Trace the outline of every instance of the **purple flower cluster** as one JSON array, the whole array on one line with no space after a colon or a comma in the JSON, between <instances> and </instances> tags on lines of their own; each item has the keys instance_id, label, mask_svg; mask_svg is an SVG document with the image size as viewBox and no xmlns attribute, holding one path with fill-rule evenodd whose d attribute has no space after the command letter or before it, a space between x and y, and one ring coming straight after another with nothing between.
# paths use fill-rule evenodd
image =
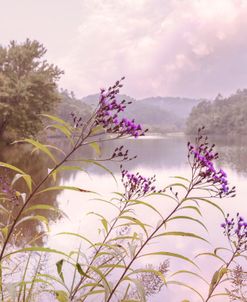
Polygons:
<instances>
[{"instance_id":1,"label":"purple flower cluster","mask_svg":"<svg viewBox=\"0 0 247 302\"><path fill-rule=\"evenodd\" d=\"M128 170L122 169L121 165L122 182L124 186L125 190L125 195L126 199L137 198L139 198L152 193L156 193L156 187L154 184L156 180L156 176L154 175L153 177L147 178L139 174L139 171L135 174L130 173Z\"/></svg>"},{"instance_id":2,"label":"purple flower cluster","mask_svg":"<svg viewBox=\"0 0 247 302\"><path fill-rule=\"evenodd\" d=\"M198 171L198 177L197 181L199 185L204 182L209 184L213 186L215 195L221 197L231 195L233 198L235 191L235 186L231 190L229 187L227 178L227 174L221 169L217 171L212 161L218 159L218 153L213 152L215 145L209 146L207 141L207 137L199 136L197 139L197 143L195 147L188 141L188 147L189 155L188 153L189 161L192 155L193 159L191 165L193 169Z\"/></svg>"},{"instance_id":3,"label":"purple flower cluster","mask_svg":"<svg viewBox=\"0 0 247 302\"><path fill-rule=\"evenodd\" d=\"M108 133L115 133L121 136L132 136L136 138L144 135L147 130L143 130L140 124L135 123L134 119L130 120L124 118L120 118L120 115L125 109L128 104L131 104L131 102L126 102L125 100L118 102L116 98L117 94L119 94L119 90L122 86L121 82L124 78L120 79L122 80L116 82L113 86L108 88L108 90L102 89L101 90L99 102L99 107L96 114L96 122L95 120L96 125L101 125L105 128Z\"/></svg>"},{"instance_id":4,"label":"purple flower cluster","mask_svg":"<svg viewBox=\"0 0 247 302\"><path fill-rule=\"evenodd\" d=\"M224 234L228 236L228 237L231 241L236 243L236 246L239 251L246 251L247 249L247 221L243 220L245 219L237 213L236 218L229 218L229 213L225 219L225 222L221 224L221 226L224 230Z\"/></svg>"}]
</instances>

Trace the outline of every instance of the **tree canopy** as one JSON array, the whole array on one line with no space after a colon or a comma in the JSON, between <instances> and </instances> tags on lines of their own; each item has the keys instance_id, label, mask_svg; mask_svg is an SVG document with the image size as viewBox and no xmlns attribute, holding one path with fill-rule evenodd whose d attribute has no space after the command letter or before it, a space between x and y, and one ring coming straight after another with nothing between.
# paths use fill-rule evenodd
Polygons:
<instances>
[{"instance_id":1,"label":"tree canopy","mask_svg":"<svg viewBox=\"0 0 247 302\"><path fill-rule=\"evenodd\" d=\"M242 89L244 90L239 90L234 94L224 99L220 94L213 102L207 101L203 101L193 108L191 113L187 121L187 127L186 132L191 134L196 133L198 128L205 125L205 130L207 134L247 134L247 89Z\"/></svg>"},{"instance_id":2,"label":"tree canopy","mask_svg":"<svg viewBox=\"0 0 247 302\"><path fill-rule=\"evenodd\" d=\"M81 100L77 99L73 92L68 92L68 90L63 90L60 92L60 96L61 100L54 110L54 114L62 119L67 121L71 119L72 122L72 119L71 114L73 113L74 114L81 117L82 121L85 121L91 116L93 109L90 105L86 103Z\"/></svg>"},{"instance_id":3,"label":"tree canopy","mask_svg":"<svg viewBox=\"0 0 247 302\"><path fill-rule=\"evenodd\" d=\"M32 41L28 39L23 43L18 43L12 40L7 47L0 46L0 139L4 136L13 137L20 137L30 135L35 135L39 130L41 126L41 117L39 114L45 112L50 112L58 102L60 98L57 89L57 82L63 72L58 67L48 63L44 58L46 51L45 47L36 40Z\"/></svg>"}]
</instances>

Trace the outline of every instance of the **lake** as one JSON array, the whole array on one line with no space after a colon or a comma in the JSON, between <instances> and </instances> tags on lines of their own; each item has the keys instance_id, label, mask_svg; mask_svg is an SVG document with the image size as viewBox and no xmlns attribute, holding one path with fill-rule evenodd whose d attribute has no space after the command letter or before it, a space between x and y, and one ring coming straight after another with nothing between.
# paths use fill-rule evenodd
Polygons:
<instances>
[{"instance_id":1,"label":"lake","mask_svg":"<svg viewBox=\"0 0 247 302\"><path fill-rule=\"evenodd\" d=\"M87 214L91 212L98 212L109 218L113 218L115 213L112 208L99 201L93 199L98 198L111 198L116 191L121 192L122 188L120 177L119 163L107 162L101 162L114 173L117 183L109 172L94 165L86 165L82 167L85 171L72 172L68 171L62 176L58 176L55 185L77 186L83 189L95 191L101 195L69 191L60 192L54 191L47 193L45 200L40 197L36 198L35 203L45 203L55 206L67 214L69 218L62 218L60 214L43 211L49 222L50 233L48 237L42 236L37 240L37 244L48 246L66 251L78 248L78 241L69 236L57 236L61 232L74 232L79 233L97 241L99 237L98 229L103 227L94 216ZM162 137L157 136L144 137L139 139L127 139L116 142L102 144L100 159L110 157L114 148L122 144L129 150L130 156L138 155L136 159L123 163L124 167L133 172L139 172L145 176L151 176L155 174L157 179L157 188L162 188L175 181L171 177L177 175L189 178L190 170L187 160L187 140L193 140L182 135L174 136L170 135ZM234 214L238 212L247 217L246 197L247 193L247 145L245 136L236 139L223 137L210 137L210 142L215 143L220 156L218 163L226 171L231 185L237 185L237 194L236 198L216 199L217 203L227 212ZM188 240L181 237L157 241L147 247L147 251L151 251L154 247L158 250L174 251L192 258L198 253L205 251L210 251L219 246L227 246L227 241L222 232L220 225L222 218L221 214L215 208L202 206L203 220L208 229L209 235L200 226L197 230L192 223L175 223L173 230L184 230L197 233L206 237L212 245L194 239ZM16 165L32 175L37 183L47 172L48 159L35 153L30 156L30 149L23 146L1 147L0 160ZM188 299L192 302L198 302L198 298L186 289L172 285L151 297L149 301L156 302L168 301L173 302ZM21 246L26 242L30 242L37 231L41 234L44 232L44 227L34 221L24 223L19 230L22 234L13 244ZM202 275L210 281L212 274L219 266L218 262L202 256L198 261L202 269ZM153 201L166 213L172 208L173 204L163 197ZM190 268L182 261L170 259L170 271ZM195 278L185 279L181 274L176 280L189 280L192 286L206 292L206 287ZM162 257L145 257L139 264L144 266L149 263L156 265L163 261ZM142 208L138 216L155 225L155 219L148 210ZM87 158L95 158L95 153L89 147L76 156ZM225 301L225 298L220 297L211 301ZM12 211L16 212L20 205L15 205ZM63 146L63 141L57 141L58 145ZM55 258L50 261L55 263Z\"/></svg>"}]
</instances>

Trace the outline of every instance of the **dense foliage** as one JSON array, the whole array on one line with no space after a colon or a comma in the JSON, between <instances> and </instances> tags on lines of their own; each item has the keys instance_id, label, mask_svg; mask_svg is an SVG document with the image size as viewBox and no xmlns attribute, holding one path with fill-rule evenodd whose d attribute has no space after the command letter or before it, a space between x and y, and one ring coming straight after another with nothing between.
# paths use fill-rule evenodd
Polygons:
<instances>
[{"instance_id":1,"label":"dense foliage","mask_svg":"<svg viewBox=\"0 0 247 302\"><path fill-rule=\"evenodd\" d=\"M198 128L206 124L205 132L209 134L221 134L219 135L228 134L247 134L247 89L237 91L235 94L234 94L227 98L223 98L219 95L213 102L207 101L203 101L193 108L191 113L187 121L187 128L186 132L190 134L196 133Z\"/></svg>"},{"instance_id":2,"label":"dense foliage","mask_svg":"<svg viewBox=\"0 0 247 302\"><path fill-rule=\"evenodd\" d=\"M61 118L65 120L69 120L71 118L71 114L72 112L77 115L81 117L83 121L85 121L91 116L93 109L91 106L82 101L75 97L75 96L72 91L70 93L66 90L62 90L60 93L60 101L54 109L53 111L53 115L59 116Z\"/></svg>"},{"instance_id":3,"label":"dense foliage","mask_svg":"<svg viewBox=\"0 0 247 302\"><path fill-rule=\"evenodd\" d=\"M245 296L235 276L241 274L241 279L245 282L242 271L236 264L239 258L246 259L247 243L247 222L239 213L233 219L229 214L225 214L217 202L216 198L234 197L236 188L230 186L225 171L216 167L215 162L218 158L218 154L200 129L194 142L188 142L188 163L191 169L191 177L174 176L174 182L164 187L159 187L156 182L156 177L142 175L138 172L134 173L124 168L124 162L132 159L123 144L113 150L111 156L98 158L101 151L99 143L125 138L137 139L147 131L132 119L121 116L129 104L116 98L122 85L122 81L117 81L111 88L101 90L97 106L85 123L80 116L73 113L71 123L50 115L43 115L53 123L49 125L62 133L67 139L67 150L60 150L57 145L48 145L32 139L26 139L21 141L33 147L32 154L38 151L49 159L49 168L47 173L37 180L25 171L7 162L0 162L0 168L3 175L0 179L1 220L0 225L0 295L2 301L10 302L53 301L67 302L72 301L100 301L145 302L150 297L160 292L162 288L173 286L185 287L191 291L198 301L206 302L220 296L239 299L239 292ZM103 203L106 210L114 209L115 217L108 217L94 211L94 204L91 199L92 210L90 214L96 216L99 220L98 226L100 230L98 238L94 241L85 234L81 233L64 232L58 235L65 237L70 236L78 240L78 249L67 252L39 246L36 241L39 236L30 242L23 242L22 249L14 243L20 234L15 229L29 220L36 220L48 227L48 222L42 210L60 212L56 207L46 203L33 203L41 196L45 200L49 193L63 190L72 190ZM121 181L121 191L113 193L112 198L106 199L84 187L66 186L55 183L57 177L67 171L83 171L82 163L96 165L114 176L111 171L102 165L102 161L120 161ZM176 245L163 244L157 247L154 243L161 239L164 243L172 237L188 240L197 240L208 244L206 233L197 233L199 228L205 232L207 228L202 219L203 209L202 205L210 206L222 215L222 231L227 239L227 247L215 247L200 253L194 258L177 252ZM208 261L217 260L211 280L205 280L196 260L201 257L208 257ZM86 146L90 146L95 152L95 159L87 159L84 152ZM45 259L51 255L57 255L56 265L52 270ZM198 278L204 284L198 288L190 281L189 276ZM160 263L157 267L144 261L158 256ZM233 291L225 289L231 279L237 284ZM182 265L179 270L173 268L172 258ZM180 221L184 221L188 228L192 227L191 232L181 226ZM144 209L148 210L149 216L142 215ZM21 191L17 185L22 182ZM13 205L13 212L8 205Z\"/></svg>"},{"instance_id":4,"label":"dense foliage","mask_svg":"<svg viewBox=\"0 0 247 302\"><path fill-rule=\"evenodd\" d=\"M27 135L35 135L42 127L40 113L50 112L59 99L56 83L62 73L56 66L47 63L44 57L46 50L43 45L36 41L31 41L28 39L23 43L19 44L12 40L7 47L0 46L0 136L2 140L4 134L8 133L8 137L23 137Z\"/></svg>"}]
</instances>

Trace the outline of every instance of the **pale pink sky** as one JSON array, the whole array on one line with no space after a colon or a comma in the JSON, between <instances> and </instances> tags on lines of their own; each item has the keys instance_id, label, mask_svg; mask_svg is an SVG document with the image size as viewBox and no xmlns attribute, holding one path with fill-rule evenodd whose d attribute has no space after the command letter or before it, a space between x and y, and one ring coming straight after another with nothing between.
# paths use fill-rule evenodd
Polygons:
<instances>
[{"instance_id":1,"label":"pale pink sky","mask_svg":"<svg viewBox=\"0 0 247 302\"><path fill-rule=\"evenodd\" d=\"M6 45L11 40L23 41L28 37L42 42L48 50L47 57L49 61L55 63L66 72L60 82L60 87L75 91L78 98L98 91L99 87L107 86L124 75L126 76L125 86L123 92L137 98L161 95L214 98L219 92L226 96L234 92L239 88L247 88L247 0L72 0L44 0L40 1L30 0L0 0L0 43Z\"/></svg>"}]
</instances>

